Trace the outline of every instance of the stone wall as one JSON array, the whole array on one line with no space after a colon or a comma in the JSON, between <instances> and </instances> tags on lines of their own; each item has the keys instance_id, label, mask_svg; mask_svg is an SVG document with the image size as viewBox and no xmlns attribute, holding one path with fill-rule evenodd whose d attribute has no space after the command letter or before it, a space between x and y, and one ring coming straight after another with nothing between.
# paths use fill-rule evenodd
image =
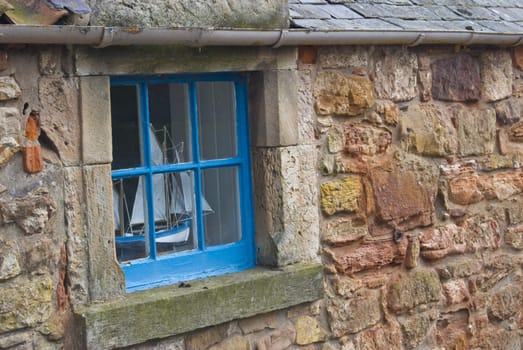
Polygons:
<instances>
[{"instance_id":1,"label":"stone wall","mask_svg":"<svg viewBox=\"0 0 523 350\"><path fill-rule=\"evenodd\" d=\"M214 51L223 60L208 60L209 52L202 50L209 66L198 66L203 70L241 70L240 65L262 73L251 76L261 81L251 100L259 98L258 112L279 116L265 125L255 125L253 160L255 182L276 185L274 209L258 214L259 228L275 233L274 243L259 240L276 250L260 256L268 264L283 265L320 256L325 269L324 297L317 301L135 346L128 349L227 350L301 349L314 350L445 349L520 349L523 344L523 205L522 145L523 53L521 49L434 47L352 47L298 48L298 62L276 70L278 57L267 50ZM93 65L92 49L72 51L58 47L20 47L5 48L0 54L0 349L76 349L72 342L79 330L72 329L71 314L78 307L124 296L121 272L115 264L111 237L110 152L107 141L110 126L107 107L108 63L115 52L111 48L98 52ZM24 134L27 117L30 110L40 110L40 141L44 162L44 171L32 175L24 172L22 151L28 144ZM164 60L153 66L163 72L195 66L172 64ZM137 72L129 59L116 67L117 73ZM228 54L243 58L231 63ZM157 56L152 52L136 59ZM279 134L269 133L274 124ZM254 200L271 200L267 195ZM316 170L310 165L318 158ZM290 47L285 57L293 57Z\"/></svg>"}]
</instances>

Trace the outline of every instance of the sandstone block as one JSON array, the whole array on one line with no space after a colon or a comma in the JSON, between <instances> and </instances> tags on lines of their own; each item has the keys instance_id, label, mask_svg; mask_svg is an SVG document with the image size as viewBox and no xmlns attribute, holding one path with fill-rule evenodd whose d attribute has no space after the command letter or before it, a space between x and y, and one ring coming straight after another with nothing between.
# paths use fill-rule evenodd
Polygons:
<instances>
[{"instance_id":1,"label":"sandstone block","mask_svg":"<svg viewBox=\"0 0 523 350\"><path fill-rule=\"evenodd\" d=\"M509 125L513 124L517 122L521 119L522 109L522 102L521 98L511 98L504 100L497 103L495 105L496 118L499 123L503 125Z\"/></svg>"},{"instance_id":2,"label":"sandstone block","mask_svg":"<svg viewBox=\"0 0 523 350\"><path fill-rule=\"evenodd\" d=\"M437 345L444 349L468 349L468 338L469 340L468 331L468 313L464 311L442 314L441 314L436 324L435 338Z\"/></svg>"},{"instance_id":3,"label":"sandstone block","mask_svg":"<svg viewBox=\"0 0 523 350\"><path fill-rule=\"evenodd\" d=\"M345 143L344 134L343 130L339 127L335 127L333 128L327 132L327 148L329 152L333 154L336 153L340 152L344 149Z\"/></svg>"},{"instance_id":4,"label":"sandstone block","mask_svg":"<svg viewBox=\"0 0 523 350\"><path fill-rule=\"evenodd\" d=\"M46 320L51 315L53 283L49 276L41 276L33 280L17 282L18 283L0 288L0 311L0 333L3 333L29 327L34 327Z\"/></svg>"},{"instance_id":5,"label":"sandstone block","mask_svg":"<svg viewBox=\"0 0 523 350\"><path fill-rule=\"evenodd\" d=\"M376 61L375 68L375 78L376 94L378 98L389 99L396 102L413 100L417 95L417 79L418 61L415 54L405 49L388 48L384 48L381 57Z\"/></svg>"},{"instance_id":6,"label":"sandstone block","mask_svg":"<svg viewBox=\"0 0 523 350\"><path fill-rule=\"evenodd\" d=\"M444 294L445 294L446 300L447 305L452 305L461 303L466 302L470 300L470 294L468 290L467 286L464 280L460 279L461 280L451 280L447 281L442 285Z\"/></svg>"},{"instance_id":7,"label":"sandstone block","mask_svg":"<svg viewBox=\"0 0 523 350\"><path fill-rule=\"evenodd\" d=\"M80 151L81 145L81 122L79 112L78 92L79 88L77 79L53 78L42 78L39 82L39 95L42 106L42 115L40 125L62 161L66 165L79 164L81 157ZM103 127L99 125L93 129L84 131L88 134L106 133L100 129ZM83 117L87 118L92 118L94 117L90 114ZM109 113L105 118L111 118ZM98 105L103 104L99 100Z\"/></svg>"},{"instance_id":8,"label":"sandstone block","mask_svg":"<svg viewBox=\"0 0 523 350\"><path fill-rule=\"evenodd\" d=\"M495 220L488 218L473 217L466 220L462 226L458 226L453 223L426 231L421 238L421 256L429 260L442 258L448 255L467 252L475 252L488 249L495 250L499 247L501 236L499 226Z\"/></svg>"},{"instance_id":9,"label":"sandstone block","mask_svg":"<svg viewBox=\"0 0 523 350\"><path fill-rule=\"evenodd\" d=\"M241 336L234 336L230 338L228 338L221 343L217 345L210 347L209 350L251 350L251 343L249 338Z\"/></svg>"},{"instance_id":10,"label":"sandstone block","mask_svg":"<svg viewBox=\"0 0 523 350\"><path fill-rule=\"evenodd\" d=\"M20 198L5 198L0 200L0 214L4 223L16 223L23 231L27 235L42 233L48 221L56 210L56 204L50 196L48 189L43 187L36 190L24 197Z\"/></svg>"},{"instance_id":11,"label":"sandstone block","mask_svg":"<svg viewBox=\"0 0 523 350\"><path fill-rule=\"evenodd\" d=\"M361 279L358 279L346 276L340 275L336 275L332 280L333 286L337 294L342 297L349 298L355 295L355 292L359 290L363 287L363 283Z\"/></svg>"},{"instance_id":12,"label":"sandstone block","mask_svg":"<svg viewBox=\"0 0 523 350\"><path fill-rule=\"evenodd\" d=\"M328 318L331 330L334 336L337 337L358 332L376 324L381 320L381 307L380 296L381 294L379 290L361 290L358 295L348 300L340 298L331 298L328 303L327 308Z\"/></svg>"},{"instance_id":13,"label":"sandstone block","mask_svg":"<svg viewBox=\"0 0 523 350\"><path fill-rule=\"evenodd\" d=\"M420 226L426 226L432 224L432 214L434 210L434 206L433 202L435 197L436 187L431 183L429 178L422 180L418 180L414 169L395 169L391 171L376 168L371 171L370 175L378 215L384 222L394 222L399 230L408 230Z\"/></svg>"},{"instance_id":14,"label":"sandstone block","mask_svg":"<svg viewBox=\"0 0 523 350\"><path fill-rule=\"evenodd\" d=\"M21 131L21 115L17 108L9 107L0 107L0 139L6 137L10 137L16 140L20 139Z\"/></svg>"},{"instance_id":15,"label":"sandstone block","mask_svg":"<svg viewBox=\"0 0 523 350\"><path fill-rule=\"evenodd\" d=\"M342 180L328 182L321 185L321 207L323 212L327 215L332 215L339 212L356 212L360 210L361 206L361 201L363 190L359 177L350 176L352 177L347 177Z\"/></svg>"},{"instance_id":16,"label":"sandstone block","mask_svg":"<svg viewBox=\"0 0 523 350\"><path fill-rule=\"evenodd\" d=\"M506 244L518 250L523 250L523 225L519 225L515 227L510 227L506 230L504 238Z\"/></svg>"},{"instance_id":17,"label":"sandstone block","mask_svg":"<svg viewBox=\"0 0 523 350\"><path fill-rule=\"evenodd\" d=\"M399 350L403 349L402 342L403 344L403 339L400 327L396 322L389 321L386 326L380 326L365 330L356 336L355 341L355 345L356 349L375 350L380 350L384 349L393 350Z\"/></svg>"},{"instance_id":18,"label":"sandstone block","mask_svg":"<svg viewBox=\"0 0 523 350\"><path fill-rule=\"evenodd\" d=\"M371 81L366 78L357 76L347 76L337 72L320 72L316 78L314 89L315 107L317 115L354 116L358 115L374 105L373 89Z\"/></svg>"},{"instance_id":19,"label":"sandstone block","mask_svg":"<svg viewBox=\"0 0 523 350\"><path fill-rule=\"evenodd\" d=\"M326 228L321 232L323 233L322 240L324 242L331 245L339 245L347 243L358 240L364 237L368 234L368 229L366 225L353 218L343 217L341 218L337 218L327 223Z\"/></svg>"},{"instance_id":20,"label":"sandstone block","mask_svg":"<svg viewBox=\"0 0 523 350\"><path fill-rule=\"evenodd\" d=\"M408 311L417 306L423 305L440 301L441 285L438 276L433 270L413 270L406 274L399 274L392 281L390 285L387 297L388 308L395 313L400 314Z\"/></svg>"},{"instance_id":21,"label":"sandstone block","mask_svg":"<svg viewBox=\"0 0 523 350\"><path fill-rule=\"evenodd\" d=\"M326 249L326 252L330 255L334 262L339 272L346 274L352 274L363 270L376 269L391 264L398 264L403 262L406 254L407 246L407 240L403 239L398 243L391 241L366 241L360 244L354 244L346 246Z\"/></svg>"},{"instance_id":22,"label":"sandstone block","mask_svg":"<svg viewBox=\"0 0 523 350\"><path fill-rule=\"evenodd\" d=\"M215 327L210 327L201 331L193 333L186 338L185 345L188 350L194 350L205 349L218 343L225 339L227 335L227 329L226 325L222 325Z\"/></svg>"},{"instance_id":23,"label":"sandstone block","mask_svg":"<svg viewBox=\"0 0 523 350\"><path fill-rule=\"evenodd\" d=\"M487 154L493 153L495 147L496 135L496 115L494 109L490 108L475 109L467 108L460 106L453 107L452 113L457 125L458 137L458 149L459 155L465 156Z\"/></svg>"},{"instance_id":24,"label":"sandstone block","mask_svg":"<svg viewBox=\"0 0 523 350\"><path fill-rule=\"evenodd\" d=\"M4 167L21 149L21 145L19 143L16 138L10 137L2 137L0 140L0 168Z\"/></svg>"},{"instance_id":25,"label":"sandstone block","mask_svg":"<svg viewBox=\"0 0 523 350\"><path fill-rule=\"evenodd\" d=\"M471 56L466 54L462 54L449 58L434 61L431 66L432 72L432 95L434 99L448 101L478 101L481 97L481 90L480 67L479 62Z\"/></svg>"},{"instance_id":26,"label":"sandstone block","mask_svg":"<svg viewBox=\"0 0 523 350\"><path fill-rule=\"evenodd\" d=\"M17 276L21 274L22 271L20 266L18 250L16 242L12 241L8 241L0 240L0 281L4 281Z\"/></svg>"},{"instance_id":27,"label":"sandstone block","mask_svg":"<svg viewBox=\"0 0 523 350\"><path fill-rule=\"evenodd\" d=\"M504 287L494 293L491 298L488 308L489 315L498 320L506 320L513 316L520 311L523 306L523 291L522 284L523 280L521 276L516 276L510 285Z\"/></svg>"},{"instance_id":28,"label":"sandstone block","mask_svg":"<svg viewBox=\"0 0 523 350\"><path fill-rule=\"evenodd\" d=\"M515 157L519 158L522 153L523 155L523 143L519 142L515 142L512 140L517 140L519 132L518 129L521 127L517 124L513 125L514 129L510 128L508 129L504 128L498 130L498 140L499 144L500 152L503 155L515 156ZM518 161L516 164L520 165Z\"/></svg>"},{"instance_id":29,"label":"sandstone block","mask_svg":"<svg viewBox=\"0 0 523 350\"><path fill-rule=\"evenodd\" d=\"M0 101L3 101L15 99L21 96L21 91L20 87L14 78L9 76L0 76Z\"/></svg>"},{"instance_id":30,"label":"sandstone block","mask_svg":"<svg viewBox=\"0 0 523 350\"><path fill-rule=\"evenodd\" d=\"M476 278L476 285L479 291L486 292L493 288L501 281L517 271L523 262L523 261L519 256L504 254L495 255L489 256L484 263L482 273Z\"/></svg>"},{"instance_id":31,"label":"sandstone block","mask_svg":"<svg viewBox=\"0 0 523 350\"><path fill-rule=\"evenodd\" d=\"M420 85L420 100L423 102L430 101L432 98L432 71L428 68L423 68L425 69L420 69L418 72L418 78Z\"/></svg>"},{"instance_id":32,"label":"sandstone block","mask_svg":"<svg viewBox=\"0 0 523 350\"><path fill-rule=\"evenodd\" d=\"M409 237L407 251L406 250L405 266L408 268L413 268L417 267L418 263L418 260L420 252L420 244L419 237Z\"/></svg>"},{"instance_id":33,"label":"sandstone block","mask_svg":"<svg viewBox=\"0 0 523 350\"><path fill-rule=\"evenodd\" d=\"M479 186L479 176L476 174L469 174L467 175L459 176L449 181L449 198L451 202L462 205L468 205L476 203L482 200L484 196Z\"/></svg>"},{"instance_id":34,"label":"sandstone block","mask_svg":"<svg viewBox=\"0 0 523 350\"><path fill-rule=\"evenodd\" d=\"M383 118L386 124L393 126L397 126L398 120L399 112L397 104L391 101L385 100L379 100L375 102L376 110Z\"/></svg>"},{"instance_id":35,"label":"sandstone block","mask_svg":"<svg viewBox=\"0 0 523 350\"><path fill-rule=\"evenodd\" d=\"M309 316L302 316L297 319L295 326L296 332L296 344L301 345L305 345L328 340L328 335L327 331L323 328L317 320Z\"/></svg>"},{"instance_id":36,"label":"sandstone block","mask_svg":"<svg viewBox=\"0 0 523 350\"><path fill-rule=\"evenodd\" d=\"M470 260L465 260L461 259L451 263L447 263L443 266L436 268L441 280L447 280L453 278L465 278L480 273L482 268L482 263L473 258Z\"/></svg>"},{"instance_id":37,"label":"sandstone block","mask_svg":"<svg viewBox=\"0 0 523 350\"><path fill-rule=\"evenodd\" d=\"M367 47L361 46L326 46L320 49L319 63L321 68L327 69L340 68L345 69L348 67L354 68L363 67L367 67L369 60L369 55Z\"/></svg>"},{"instance_id":38,"label":"sandstone block","mask_svg":"<svg viewBox=\"0 0 523 350\"><path fill-rule=\"evenodd\" d=\"M392 132L386 128L382 128L366 125L346 124L344 128L345 134L345 151L351 155L359 156L363 155L368 156L372 156L385 153L389 148L392 142Z\"/></svg>"},{"instance_id":39,"label":"sandstone block","mask_svg":"<svg viewBox=\"0 0 523 350\"><path fill-rule=\"evenodd\" d=\"M266 329L277 329L281 325L275 312L270 313L246 319L243 319L238 322L238 325L244 334L248 334L260 331Z\"/></svg>"},{"instance_id":40,"label":"sandstone block","mask_svg":"<svg viewBox=\"0 0 523 350\"><path fill-rule=\"evenodd\" d=\"M518 68L519 70L523 70L523 46L521 45L514 47L513 52L512 59L513 57L513 63L514 67Z\"/></svg>"},{"instance_id":41,"label":"sandstone block","mask_svg":"<svg viewBox=\"0 0 523 350\"><path fill-rule=\"evenodd\" d=\"M512 67L512 60L508 51L504 50L486 50L482 52L480 59L481 61L482 98L490 102L501 100L512 95L512 82L513 78Z\"/></svg>"},{"instance_id":42,"label":"sandstone block","mask_svg":"<svg viewBox=\"0 0 523 350\"><path fill-rule=\"evenodd\" d=\"M443 114L441 108L432 104L417 104L409 106L408 110L400 115L400 135L405 148L411 152L423 155L434 156L446 156L457 153L458 143L458 137L455 129L449 116Z\"/></svg>"},{"instance_id":43,"label":"sandstone block","mask_svg":"<svg viewBox=\"0 0 523 350\"><path fill-rule=\"evenodd\" d=\"M400 322L406 344L410 348L415 348L422 343L427 336L436 319L437 319L438 313L436 310L431 310L431 311L420 313L415 314L404 319L400 319L399 323Z\"/></svg>"}]
</instances>

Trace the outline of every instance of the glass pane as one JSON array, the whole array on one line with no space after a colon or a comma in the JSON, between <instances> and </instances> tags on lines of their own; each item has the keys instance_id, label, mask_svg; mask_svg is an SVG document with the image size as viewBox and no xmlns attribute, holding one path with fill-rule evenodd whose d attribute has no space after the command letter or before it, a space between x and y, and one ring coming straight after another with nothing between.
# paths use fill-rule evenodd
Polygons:
<instances>
[{"instance_id":1,"label":"glass pane","mask_svg":"<svg viewBox=\"0 0 523 350\"><path fill-rule=\"evenodd\" d=\"M184 171L186 172L158 174L153 175L153 190L155 221L155 237L158 254L163 254L194 249L197 245L196 235L193 233L197 232L194 217L194 180L192 171Z\"/></svg>"},{"instance_id":2,"label":"glass pane","mask_svg":"<svg viewBox=\"0 0 523 350\"><path fill-rule=\"evenodd\" d=\"M189 109L188 89L186 84L160 84L156 85L150 85L148 89L149 99L149 109L151 128L153 137L151 137L151 146L153 165L172 163L187 162L192 160L191 156L192 152L191 147L191 129Z\"/></svg>"},{"instance_id":3,"label":"glass pane","mask_svg":"<svg viewBox=\"0 0 523 350\"><path fill-rule=\"evenodd\" d=\"M237 152L236 136L236 112L234 83L230 82L201 82L196 85L197 91L197 97L199 128L200 157L204 160L215 159L222 159L236 156Z\"/></svg>"},{"instance_id":4,"label":"glass pane","mask_svg":"<svg viewBox=\"0 0 523 350\"><path fill-rule=\"evenodd\" d=\"M143 164L140 148L140 131L138 93L137 86L112 86L111 91L112 136L113 144L113 156L112 169L121 169L138 167Z\"/></svg>"},{"instance_id":5,"label":"glass pane","mask_svg":"<svg viewBox=\"0 0 523 350\"><path fill-rule=\"evenodd\" d=\"M205 245L211 246L235 242L241 240L241 230L239 210L239 199L238 176L236 167L226 167L228 168L207 169L202 172L202 181L203 193L202 204L204 212Z\"/></svg>"},{"instance_id":6,"label":"glass pane","mask_svg":"<svg viewBox=\"0 0 523 350\"><path fill-rule=\"evenodd\" d=\"M116 253L118 261L121 262L147 257L148 251L146 240L144 220L146 213L144 209L145 205L145 178L144 176L117 180L113 181L114 221L116 245Z\"/></svg>"}]
</instances>

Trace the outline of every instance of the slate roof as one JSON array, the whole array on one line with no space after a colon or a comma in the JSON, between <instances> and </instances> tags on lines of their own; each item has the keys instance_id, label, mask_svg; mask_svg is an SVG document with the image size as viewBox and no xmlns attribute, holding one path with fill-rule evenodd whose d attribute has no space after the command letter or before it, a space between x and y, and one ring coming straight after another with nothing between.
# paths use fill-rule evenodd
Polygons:
<instances>
[{"instance_id":1,"label":"slate roof","mask_svg":"<svg viewBox=\"0 0 523 350\"><path fill-rule=\"evenodd\" d=\"M490 33L523 33L523 1L519 0L289 0L291 27L315 30L327 30L331 31L342 30L392 30L434 31L443 32L468 31Z\"/></svg>"}]
</instances>

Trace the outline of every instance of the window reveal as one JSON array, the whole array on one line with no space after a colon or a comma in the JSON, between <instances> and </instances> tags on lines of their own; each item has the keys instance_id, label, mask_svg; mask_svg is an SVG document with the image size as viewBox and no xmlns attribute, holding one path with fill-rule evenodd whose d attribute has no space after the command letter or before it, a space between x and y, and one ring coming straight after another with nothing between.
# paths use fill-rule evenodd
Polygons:
<instances>
[{"instance_id":1,"label":"window reveal","mask_svg":"<svg viewBox=\"0 0 523 350\"><path fill-rule=\"evenodd\" d=\"M128 292L184 280L237 271L252 267L255 261L254 253L246 97L246 82L242 76L229 74L200 76L116 78L112 79L111 98L113 148L113 191L116 255L125 272Z\"/></svg>"}]
</instances>

